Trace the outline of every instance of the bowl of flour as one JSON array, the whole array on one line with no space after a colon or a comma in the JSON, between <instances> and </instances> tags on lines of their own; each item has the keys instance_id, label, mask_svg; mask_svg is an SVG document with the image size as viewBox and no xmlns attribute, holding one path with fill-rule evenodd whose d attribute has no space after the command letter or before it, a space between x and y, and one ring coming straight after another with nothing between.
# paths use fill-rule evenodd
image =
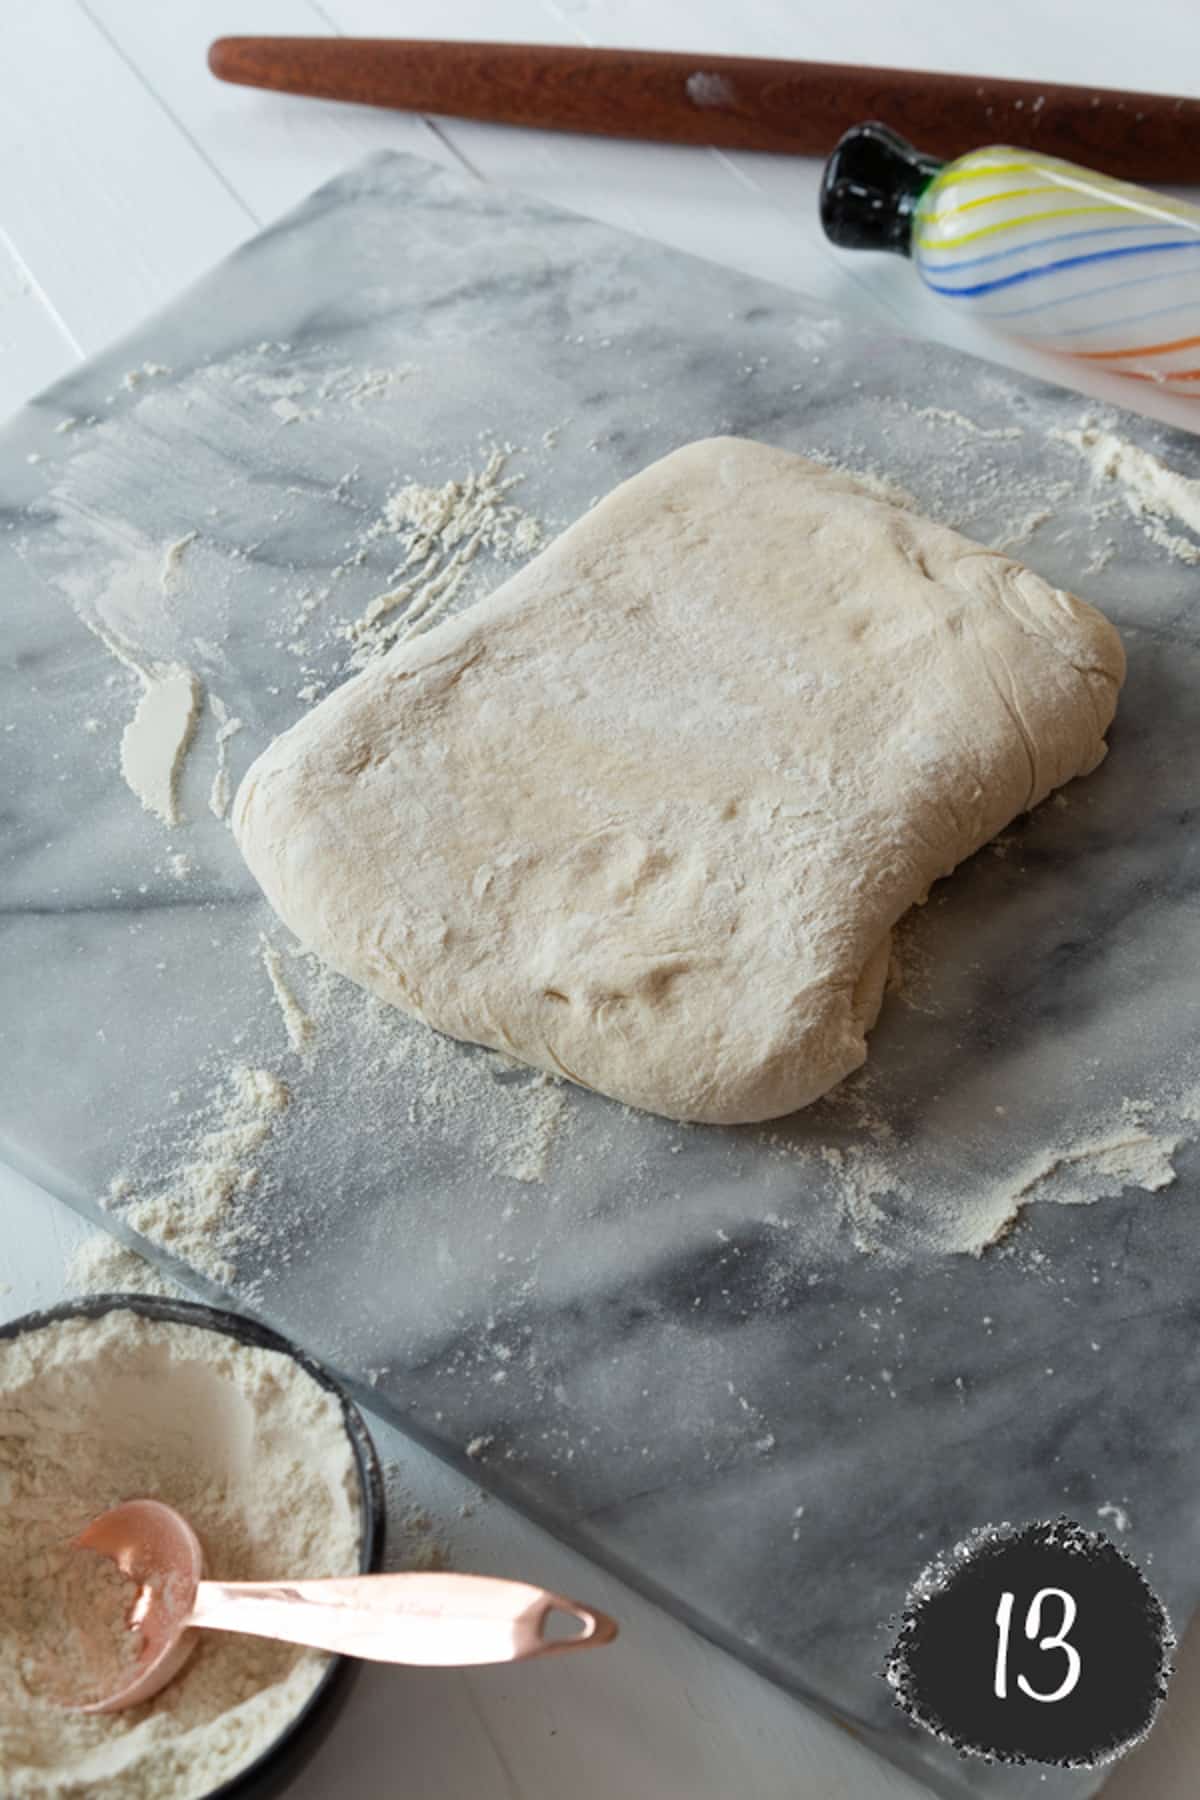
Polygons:
<instances>
[{"instance_id":1,"label":"bowl of flour","mask_svg":"<svg viewBox=\"0 0 1200 1800\"><path fill-rule=\"evenodd\" d=\"M5 1800L211 1800L276 1794L325 1735L355 1665L312 1651L233 1634L203 1632L183 1673L150 1702L113 1715L65 1713L57 1699L77 1674L86 1685L89 1646L74 1596L71 1538L91 1517L126 1498L154 1495L189 1518L203 1543L207 1575L232 1580L337 1576L378 1569L383 1557L384 1501L380 1469L366 1428L354 1405L321 1367L266 1327L207 1306L149 1296L106 1295L72 1303L0 1326L0 1760Z\"/></svg>"}]
</instances>

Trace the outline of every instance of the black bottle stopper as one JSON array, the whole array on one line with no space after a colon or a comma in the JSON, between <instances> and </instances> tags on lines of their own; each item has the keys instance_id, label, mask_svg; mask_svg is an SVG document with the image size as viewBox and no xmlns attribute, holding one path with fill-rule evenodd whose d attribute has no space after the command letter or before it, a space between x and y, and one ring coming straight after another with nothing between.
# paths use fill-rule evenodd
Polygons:
<instances>
[{"instance_id":1,"label":"black bottle stopper","mask_svg":"<svg viewBox=\"0 0 1200 1800\"><path fill-rule=\"evenodd\" d=\"M891 251L906 256L911 254L911 220L921 194L943 163L916 151L905 139L882 123L872 122L853 127L841 137L825 167L820 193L820 218L826 236L843 248Z\"/></svg>"}]
</instances>

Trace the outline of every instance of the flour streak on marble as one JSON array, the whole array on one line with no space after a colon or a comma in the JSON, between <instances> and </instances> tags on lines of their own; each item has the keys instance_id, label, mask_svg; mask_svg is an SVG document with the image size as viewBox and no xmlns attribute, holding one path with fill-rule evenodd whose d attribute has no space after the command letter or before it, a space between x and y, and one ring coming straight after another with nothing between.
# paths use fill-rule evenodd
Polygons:
<instances>
[{"instance_id":1,"label":"flour streak on marble","mask_svg":"<svg viewBox=\"0 0 1200 1800\"><path fill-rule=\"evenodd\" d=\"M179 1118L233 1058L282 1070L298 1096L264 1163L259 1235L244 1254L237 1294L347 1371L393 1417L452 1458L482 1440L474 1472L779 1680L848 1718L946 1794L1089 1794L1097 1775L971 1767L904 1726L877 1674L906 1585L934 1551L983 1521L1126 1508L1128 1538L1182 1624L1200 1592L1197 1153L1184 1149L1173 1188L1078 1209L1034 1208L1011 1255L974 1260L912 1250L900 1215L1021 1165L1068 1127L1189 1070L1200 1009L1200 852L1193 820L1200 748L1200 625L1192 577L1152 548L1128 517L1102 522L1116 555L1086 589L1126 632L1131 674L1107 765L939 888L920 929L935 966L926 1011L887 1004L865 1083L776 1130L684 1130L576 1092L544 1185L496 1175L471 1128L432 1129L401 1067L360 1070L332 1030L309 1072L288 1057L258 941L271 924L225 828L208 810L219 720L206 712L180 783L187 826L168 832L121 783L116 745L137 693L75 612L97 610L155 659L185 661L244 727L227 745L233 777L303 707L300 690L340 678L348 646L329 625L362 609L394 571L396 544L364 535L400 481L445 481L511 442L521 505L554 529L643 463L690 438L728 430L887 469L934 512L1000 536L1015 486L1067 484L1051 521L1022 552L1041 573L1071 586L1096 546L1083 469L1046 431L1075 425L1080 402L928 346L852 335L791 295L582 220L390 156L367 163L248 246L160 318L29 407L3 437L5 859L0 904L0 1124L5 1155L85 1211L121 1168L168 1164ZM909 1193L877 1198L883 1255L861 1254L817 1146L880 1150L861 1120L863 1096L895 1132L888 1149ZM354 406L333 397L344 368L396 370L392 384ZM1194 473L1195 445L1129 420L1119 427ZM914 416L932 404L1023 437L985 440ZM163 551L195 531L166 585ZM147 361L167 371L126 385ZM479 585L505 573L481 559Z\"/></svg>"}]
</instances>

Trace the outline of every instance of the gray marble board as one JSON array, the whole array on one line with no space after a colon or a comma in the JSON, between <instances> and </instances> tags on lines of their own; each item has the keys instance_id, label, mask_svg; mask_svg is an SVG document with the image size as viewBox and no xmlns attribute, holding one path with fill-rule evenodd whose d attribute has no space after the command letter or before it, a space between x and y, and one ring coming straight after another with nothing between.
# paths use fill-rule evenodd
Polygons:
<instances>
[{"instance_id":1,"label":"gray marble board","mask_svg":"<svg viewBox=\"0 0 1200 1800\"><path fill-rule=\"evenodd\" d=\"M1200 1594L1200 1250L1193 1211L1200 1158L1184 1140L1171 1187L1029 1210L1003 1254L957 1255L933 1241L947 1205L1031 1164L1070 1130L1192 1079L1200 985L1200 611L1197 570L1151 541L1118 498L1099 519L1085 463L1051 432L1077 423L1081 401L933 346L847 331L792 294L401 156L370 160L246 246L158 319L33 402L0 438L4 847L0 895L0 1153L87 1214L120 1171L144 1194L182 1152L186 1120L234 1061L273 1068L293 1089L289 1112L262 1149L231 1295L327 1358L397 1422L771 1676L846 1720L944 1794L1093 1793L1100 1775L968 1765L903 1722L877 1672L907 1586L925 1559L977 1524L1060 1513L1121 1526L1182 1627ZM344 622L379 592L396 565L397 541L370 529L397 483L455 478L507 443L518 505L557 528L621 478L682 441L729 430L887 471L933 513L995 542L1021 513L1027 561L1104 605L1126 634L1131 672L1107 765L939 887L909 947L922 979L884 1008L867 1076L831 1103L770 1130L682 1129L571 1090L540 1181L504 1161L494 1119L548 1103L527 1078L468 1048L440 1048L443 1105L430 1102L411 1034L373 1018L365 1050L350 1006L331 1007L309 1065L289 1052L258 950L262 931L283 944L208 799L216 721L206 711L183 776L184 827L168 832L121 782L116 751L135 685L79 615L98 617L157 659L183 658L244 724L230 745L233 776L345 666ZM1196 443L1127 417L1117 428L1196 473ZM506 573L484 552L470 571L476 594ZM305 1001L314 971L289 958L289 978Z\"/></svg>"}]
</instances>

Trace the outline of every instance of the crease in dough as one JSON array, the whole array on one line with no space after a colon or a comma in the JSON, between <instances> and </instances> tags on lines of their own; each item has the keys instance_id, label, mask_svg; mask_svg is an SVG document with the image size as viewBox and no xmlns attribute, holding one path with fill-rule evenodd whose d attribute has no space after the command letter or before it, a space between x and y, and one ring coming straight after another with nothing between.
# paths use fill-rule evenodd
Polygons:
<instances>
[{"instance_id":1,"label":"crease in dough","mask_svg":"<svg viewBox=\"0 0 1200 1800\"><path fill-rule=\"evenodd\" d=\"M622 1101L675 1118L730 1123L777 1117L813 1101L861 1064L882 1002L891 927L932 885L1055 787L1098 766L1125 668L1119 636L1101 614L1000 554L880 501L851 477L759 443L722 437L687 445L625 482L487 599L396 649L332 694L266 749L241 783L232 822L245 859L276 911L302 943L375 994L458 1038L484 1044Z\"/></svg>"}]
</instances>

